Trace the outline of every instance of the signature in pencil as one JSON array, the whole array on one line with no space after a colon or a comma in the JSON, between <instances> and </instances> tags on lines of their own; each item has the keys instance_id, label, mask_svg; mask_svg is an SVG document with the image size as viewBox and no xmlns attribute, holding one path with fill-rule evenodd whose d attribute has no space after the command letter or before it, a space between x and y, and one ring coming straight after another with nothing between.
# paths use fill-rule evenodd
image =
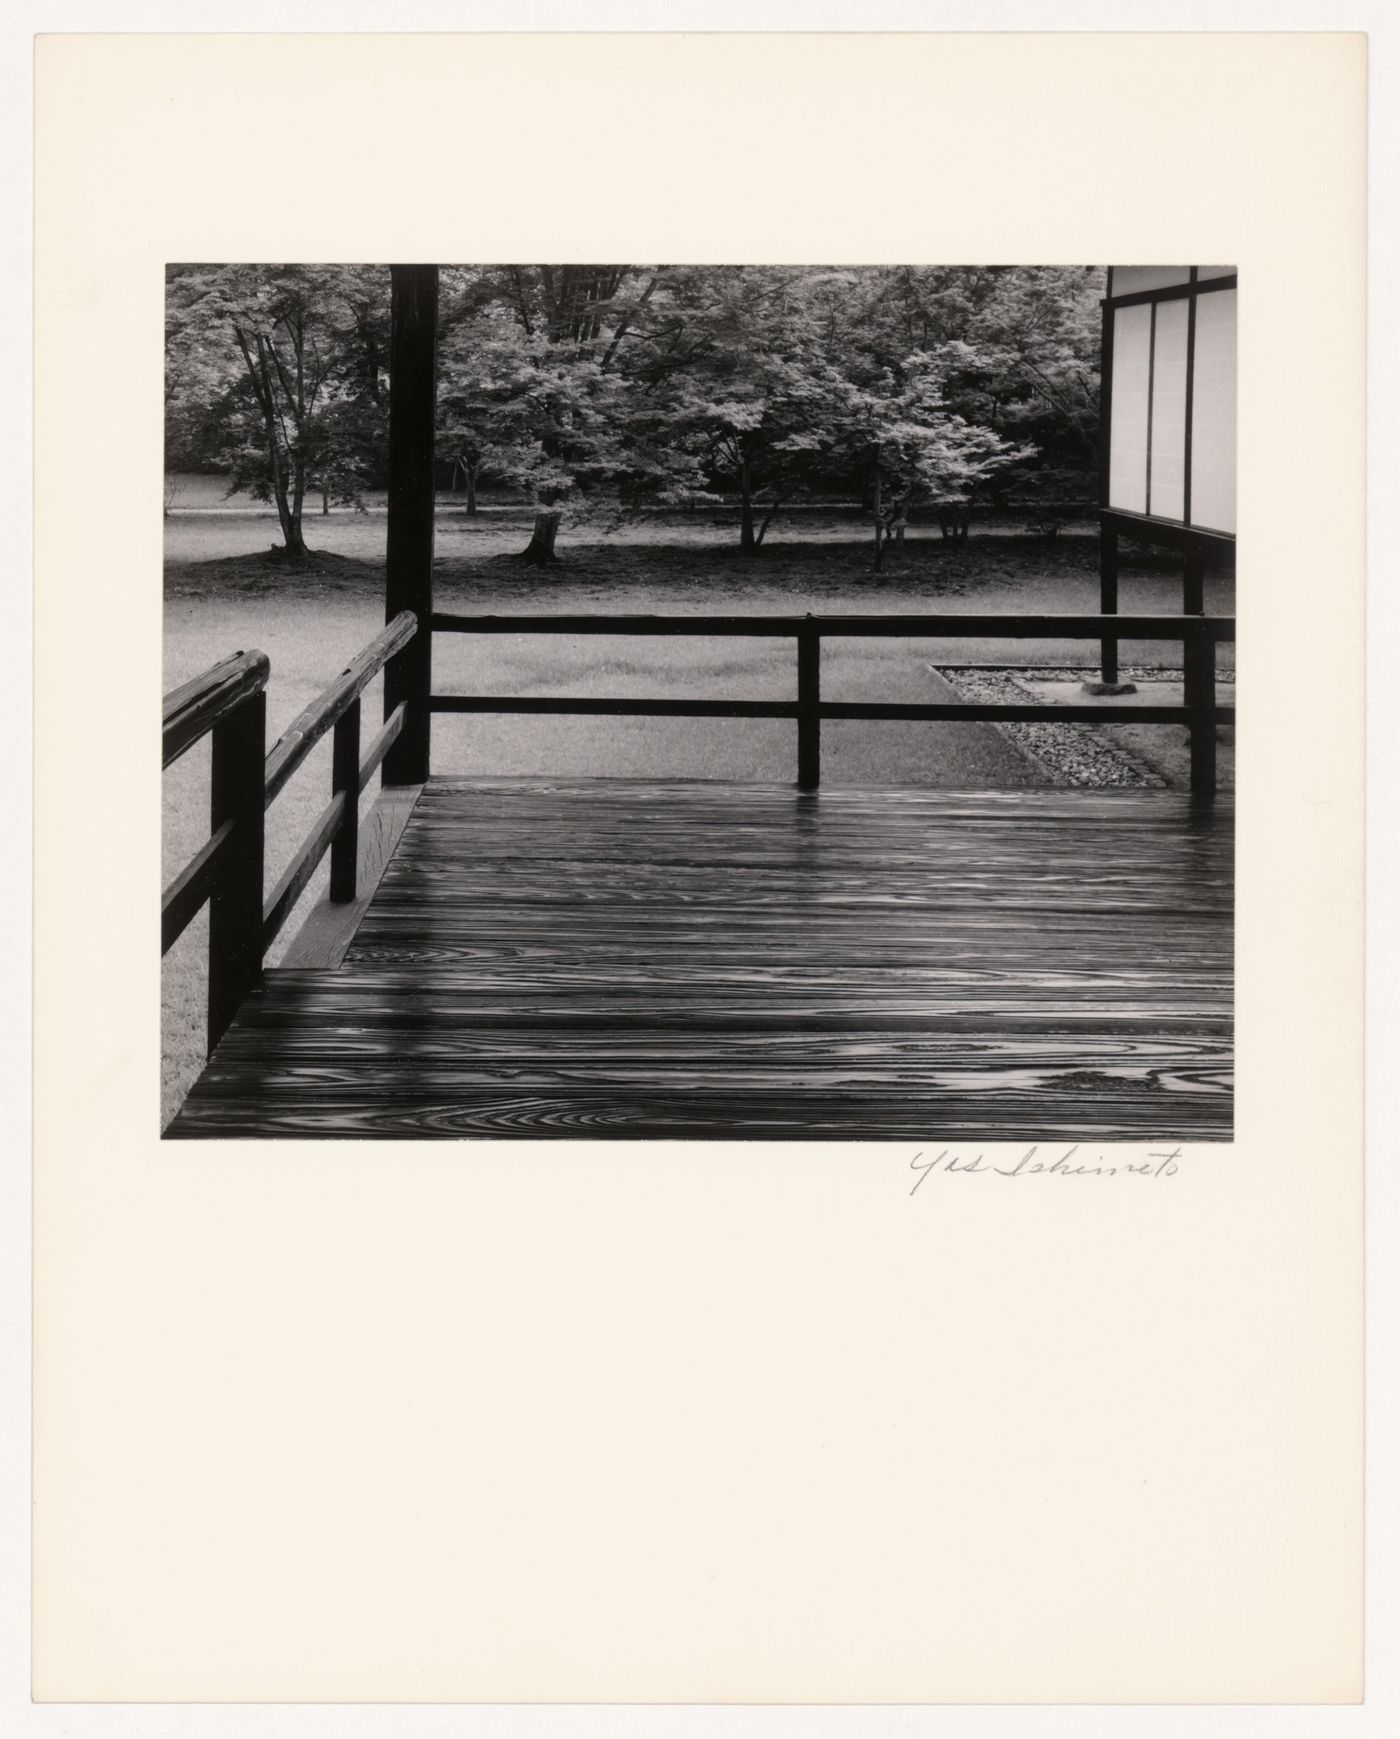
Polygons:
<instances>
[{"instance_id":1,"label":"signature in pencil","mask_svg":"<svg viewBox=\"0 0 1400 1739\"><path fill-rule=\"evenodd\" d=\"M1149 1151L1147 1158L1140 1161L1106 1161L1100 1156L1095 1160L1081 1154L1081 1144L1072 1144L1056 1157L1051 1157L1054 1149L1044 1149L1038 1144L1030 1147L1013 1165L999 1165L989 1160L980 1152L968 1156L946 1148L930 1158L920 1151L910 1162L910 1169L919 1173L909 1192L912 1197L932 1173L982 1174L1016 1179L1039 1175L1064 1177L1107 1176L1125 1175L1156 1179L1172 1177L1178 1173L1183 1152L1179 1146L1169 1151Z\"/></svg>"}]
</instances>

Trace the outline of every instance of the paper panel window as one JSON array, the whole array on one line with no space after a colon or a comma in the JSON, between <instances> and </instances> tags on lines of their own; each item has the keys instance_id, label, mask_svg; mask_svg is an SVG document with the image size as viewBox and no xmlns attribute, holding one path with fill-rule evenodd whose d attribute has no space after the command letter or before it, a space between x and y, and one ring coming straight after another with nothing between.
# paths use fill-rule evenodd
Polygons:
<instances>
[{"instance_id":1,"label":"paper panel window","mask_svg":"<svg viewBox=\"0 0 1400 1739\"><path fill-rule=\"evenodd\" d=\"M1147 484L1148 514L1179 520L1185 513L1185 449L1188 311L1188 301L1180 299L1159 304L1155 307L1149 458Z\"/></svg>"},{"instance_id":2,"label":"paper panel window","mask_svg":"<svg viewBox=\"0 0 1400 1739\"><path fill-rule=\"evenodd\" d=\"M1191 523L1203 528L1232 533L1236 530L1236 426L1237 292L1231 289L1200 296L1197 300L1194 371L1191 482Z\"/></svg>"},{"instance_id":3,"label":"paper panel window","mask_svg":"<svg viewBox=\"0 0 1400 1739\"><path fill-rule=\"evenodd\" d=\"M1151 306L1143 304L1117 310L1114 316L1109 497L1109 505L1130 512L1147 512L1147 441L1151 360Z\"/></svg>"},{"instance_id":4,"label":"paper panel window","mask_svg":"<svg viewBox=\"0 0 1400 1739\"><path fill-rule=\"evenodd\" d=\"M1235 533L1237 291L1213 287L1234 268L1188 268L1115 268L1112 277L1110 379L1107 384L1109 464L1106 507L1211 532ZM1119 295L1138 294L1137 273L1156 275L1145 300L1116 307Z\"/></svg>"}]
</instances>

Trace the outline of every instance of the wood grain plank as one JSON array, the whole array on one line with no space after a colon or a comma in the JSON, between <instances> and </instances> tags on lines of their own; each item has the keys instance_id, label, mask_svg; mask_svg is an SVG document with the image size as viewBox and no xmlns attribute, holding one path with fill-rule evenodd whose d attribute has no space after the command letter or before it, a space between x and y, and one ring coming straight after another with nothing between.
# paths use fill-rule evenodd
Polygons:
<instances>
[{"instance_id":1,"label":"wood grain plank","mask_svg":"<svg viewBox=\"0 0 1400 1739\"><path fill-rule=\"evenodd\" d=\"M378 831L382 873L372 898L313 917L285 961L247 1001L169 1133L178 1138L604 1136L611 1138L1229 1140L1233 1123L1232 810L1157 792L822 791L697 781L434 779Z\"/></svg>"},{"instance_id":2,"label":"wood grain plank","mask_svg":"<svg viewBox=\"0 0 1400 1739\"><path fill-rule=\"evenodd\" d=\"M398 1100L375 1094L348 1100L295 1098L288 1104L251 1105L245 1095L192 1100L167 1133L175 1139L422 1139L597 1137L620 1139L1048 1141L1082 1142L1230 1140L1227 1097L1182 1094L1144 1095L1145 1102L1089 1090L985 1095L830 1093L745 1094L731 1087L719 1095L626 1094L573 1087L563 1095L481 1089L437 1099L426 1093Z\"/></svg>"}]
</instances>

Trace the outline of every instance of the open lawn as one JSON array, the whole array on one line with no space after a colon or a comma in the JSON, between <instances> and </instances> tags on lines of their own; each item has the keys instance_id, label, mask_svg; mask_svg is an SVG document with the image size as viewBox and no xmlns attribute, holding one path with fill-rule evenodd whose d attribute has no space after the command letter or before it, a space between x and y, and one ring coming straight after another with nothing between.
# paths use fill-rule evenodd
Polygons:
<instances>
[{"instance_id":1,"label":"open lawn","mask_svg":"<svg viewBox=\"0 0 1400 1739\"><path fill-rule=\"evenodd\" d=\"M528 541L529 508L494 505L475 517L445 506L437 525L436 595L439 609L478 612L802 613L806 611L1097 612L1097 539L1087 534L1035 539L1006 524L949 546L934 528L916 527L875 575L869 530L855 514L810 510L779 518L757 556L740 558L733 515L720 510L651 517L608 533L598 526L561 528L558 566L542 574L508 559ZM270 656L269 743L382 626L385 519L378 513L307 514L310 569L290 570L268 552L280 538L275 513L249 502L232 511L217 500L178 495L166 528L164 683L170 689L236 649L259 648ZM434 720L434 772L791 780L795 775L795 727L790 721L515 717L485 715ZM434 648L436 690L484 693L790 698L795 690L795 650L792 641L438 636ZM1045 771L993 725L853 723L824 727L823 780L832 784L915 785L973 789L1046 784ZM930 666L988 662L1050 667L1091 662L1097 648L1080 642L1002 642L971 637L954 641L826 641L821 682L826 699L928 700L957 697ZM162 1121L173 1115L202 1062L205 926L199 920L166 959L164 974ZM164 775L163 873L173 876L208 834L208 742ZM268 812L269 889L329 797L330 743L326 739ZM1125 561L1119 604L1125 612L1179 612L1180 581L1170 560L1147 552ZM1124 663L1176 663L1175 649L1123 643ZM1233 611L1233 583L1208 577L1207 610ZM325 867L282 933L287 941L324 886ZM365 742L382 710L378 682L364 698Z\"/></svg>"}]
</instances>

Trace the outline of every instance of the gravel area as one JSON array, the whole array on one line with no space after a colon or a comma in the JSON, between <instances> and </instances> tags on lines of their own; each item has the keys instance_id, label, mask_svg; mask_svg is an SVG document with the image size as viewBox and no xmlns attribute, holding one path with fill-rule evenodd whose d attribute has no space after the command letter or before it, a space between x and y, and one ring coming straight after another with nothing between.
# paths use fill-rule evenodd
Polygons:
<instances>
[{"instance_id":1,"label":"gravel area","mask_svg":"<svg viewBox=\"0 0 1400 1739\"><path fill-rule=\"evenodd\" d=\"M1043 770L1048 782L1059 787L1097 788L1112 787L1166 788L1168 782L1162 775L1109 737L1102 728L1072 723L1007 723L991 726L1002 733ZM967 701L1034 702L1041 698L1016 678L1026 676L1046 680L1082 677L1082 672L1050 669L1018 672L931 667ZM1121 673L1126 680L1133 680L1139 673L1130 669Z\"/></svg>"},{"instance_id":2,"label":"gravel area","mask_svg":"<svg viewBox=\"0 0 1400 1739\"><path fill-rule=\"evenodd\" d=\"M1097 666L1063 667L1017 666L1014 672L1019 676L1040 681L1080 681L1097 676ZM1120 666L1120 679L1127 681L1182 681L1185 675L1180 666L1133 666ZM1217 668L1216 678L1217 684L1234 683L1236 674L1231 668Z\"/></svg>"}]
</instances>

